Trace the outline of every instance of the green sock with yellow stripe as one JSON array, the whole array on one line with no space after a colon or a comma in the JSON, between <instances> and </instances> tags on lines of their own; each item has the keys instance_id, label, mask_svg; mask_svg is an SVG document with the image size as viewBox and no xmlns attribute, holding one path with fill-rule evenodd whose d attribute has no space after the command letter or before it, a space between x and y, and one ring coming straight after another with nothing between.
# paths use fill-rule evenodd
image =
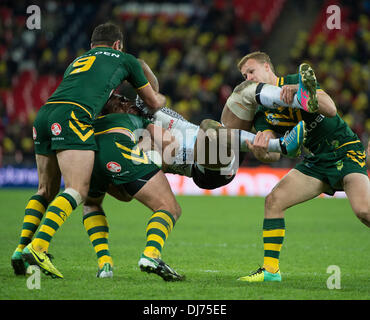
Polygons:
<instances>
[{"instance_id":1,"label":"green sock with yellow stripe","mask_svg":"<svg viewBox=\"0 0 370 320\"><path fill-rule=\"evenodd\" d=\"M48 207L48 203L46 199L40 195L35 195L30 198L25 209L25 213L23 221L22 229L19 243L17 247L16 251L22 252L25 246L27 246L31 241L33 236L37 229L40 224L47 207Z\"/></svg>"},{"instance_id":2,"label":"green sock with yellow stripe","mask_svg":"<svg viewBox=\"0 0 370 320\"><path fill-rule=\"evenodd\" d=\"M43 252L47 252L51 241L54 235L59 228L65 221L77 206L76 200L68 193L63 192L52 201L45 215L45 219L41 225L39 230L32 242L32 247L37 251Z\"/></svg>"},{"instance_id":3,"label":"green sock with yellow stripe","mask_svg":"<svg viewBox=\"0 0 370 320\"><path fill-rule=\"evenodd\" d=\"M263 231L264 253L264 262L263 267L269 272L274 273L279 271L279 257L285 234L285 223L284 218L279 218L275 219L264 219L263 226Z\"/></svg>"},{"instance_id":4,"label":"green sock with yellow stripe","mask_svg":"<svg viewBox=\"0 0 370 320\"><path fill-rule=\"evenodd\" d=\"M146 246L144 250L144 255L151 258L161 258L161 252L166 241L176 222L174 218L170 212L164 210L160 210L153 213L149 221L146 230L146 234L147 238Z\"/></svg>"},{"instance_id":5,"label":"green sock with yellow stripe","mask_svg":"<svg viewBox=\"0 0 370 320\"><path fill-rule=\"evenodd\" d=\"M96 253L98 259L98 263L100 270L104 265L106 263L110 263L113 267L113 261L110 255L108 242L109 230L108 222L106 218L105 213L101 211L97 211L95 212L91 212L83 216L83 222L85 229L87 232L90 240Z\"/></svg>"}]
</instances>

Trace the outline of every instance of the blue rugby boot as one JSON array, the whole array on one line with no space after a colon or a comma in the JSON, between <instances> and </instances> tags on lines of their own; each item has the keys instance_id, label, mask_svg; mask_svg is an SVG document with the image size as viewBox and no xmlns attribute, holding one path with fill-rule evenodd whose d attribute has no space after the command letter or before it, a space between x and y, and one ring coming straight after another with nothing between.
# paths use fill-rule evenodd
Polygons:
<instances>
[{"instance_id":1,"label":"blue rugby boot","mask_svg":"<svg viewBox=\"0 0 370 320\"><path fill-rule=\"evenodd\" d=\"M287 131L285 135L285 136L280 138L280 144L282 151L283 154L289 157L294 158L300 155L301 151L301 147L304 143L306 139L306 126L304 121L302 120L289 132Z\"/></svg>"}]
</instances>

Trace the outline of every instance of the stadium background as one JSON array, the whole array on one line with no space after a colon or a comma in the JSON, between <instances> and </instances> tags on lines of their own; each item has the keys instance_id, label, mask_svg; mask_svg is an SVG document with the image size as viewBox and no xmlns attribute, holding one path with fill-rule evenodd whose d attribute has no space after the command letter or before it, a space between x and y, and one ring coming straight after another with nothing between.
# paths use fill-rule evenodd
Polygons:
<instances>
[{"instance_id":1,"label":"stadium background","mask_svg":"<svg viewBox=\"0 0 370 320\"><path fill-rule=\"evenodd\" d=\"M37 111L58 85L67 66L74 58L89 49L91 33L95 26L108 20L116 23L122 27L125 37L125 50L146 61L158 77L161 92L168 97L169 106L197 125L204 118L219 119L224 104L233 87L242 80L236 65L237 61L248 52L259 50L267 52L271 57L278 75L296 72L297 66L303 61L308 61L314 68L321 86L334 98L339 113L366 146L370 132L370 110L368 106L370 95L370 0L351 1L237 0L229 1L225 0L209 1L205 0L181 1L123 1L113 0L101 2L69 1L1 1L0 9L0 187L15 186L37 186L37 178L33 151L32 124ZM265 195L282 176L297 161L285 158L265 168L249 153L243 164L244 169L234 183L222 189L214 191L213 194L236 194ZM192 182L180 177L170 176L170 182L177 194L204 194ZM41 8L41 30L28 30L26 26L26 8L33 3ZM327 6L337 4L342 12L340 29L328 30L326 23L328 17Z\"/></svg>"}]
</instances>

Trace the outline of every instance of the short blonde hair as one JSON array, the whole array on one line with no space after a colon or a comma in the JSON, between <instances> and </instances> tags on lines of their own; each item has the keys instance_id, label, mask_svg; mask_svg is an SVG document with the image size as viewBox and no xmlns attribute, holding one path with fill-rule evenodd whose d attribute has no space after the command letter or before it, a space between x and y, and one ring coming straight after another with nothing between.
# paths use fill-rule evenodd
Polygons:
<instances>
[{"instance_id":1,"label":"short blonde hair","mask_svg":"<svg viewBox=\"0 0 370 320\"><path fill-rule=\"evenodd\" d=\"M272 71L273 72L275 73L275 70L270 58L269 55L264 52L256 51L257 52L253 52L246 55L241 59L237 65L240 71L242 67L249 59L253 59L262 64L264 63L268 63L269 64Z\"/></svg>"}]
</instances>

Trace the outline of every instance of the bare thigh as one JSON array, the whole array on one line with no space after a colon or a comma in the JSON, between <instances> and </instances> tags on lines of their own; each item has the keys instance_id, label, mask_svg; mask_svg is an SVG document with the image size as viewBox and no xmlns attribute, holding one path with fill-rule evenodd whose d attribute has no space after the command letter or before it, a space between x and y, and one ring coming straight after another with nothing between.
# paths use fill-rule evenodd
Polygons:
<instances>
[{"instance_id":1,"label":"bare thigh","mask_svg":"<svg viewBox=\"0 0 370 320\"><path fill-rule=\"evenodd\" d=\"M314 198L324 192L327 186L325 183L320 180L304 174L295 169L291 169L288 173L272 190L265 200L265 218L280 218L284 217L284 211L290 207Z\"/></svg>"},{"instance_id":2,"label":"bare thigh","mask_svg":"<svg viewBox=\"0 0 370 320\"><path fill-rule=\"evenodd\" d=\"M39 181L37 194L42 196L50 203L58 193L60 189L61 178L61 174L55 154L48 155L44 155L36 154L36 160L38 176Z\"/></svg>"},{"instance_id":3,"label":"bare thigh","mask_svg":"<svg viewBox=\"0 0 370 320\"><path fill-rule=\"evenodd\" d=\"M154 212L154 211L163 210L169 211L174 217L176 221L180 217L181 213L181 209L171 189L166 177L162 171L158 171L158 173L153 176L133 197L142 203Z\"/></svg>"},{"instance_id":4,"label":"bare thigh","mask_svg":"<svg viewBox=\"0 0 370 320\"><path fill-rule=\"evenodd\" d=\"M224 108L222 112L221 119L222 124L227 128L238 129L247 130L245 131L250 131L252 127L252 121L243 120L239 118L226 106L224 106Z\"/></svg>"},{"instance_id":5,"label":"bare thigh","mask_svg":"<svg viewBox=\"0 0 370 320\"><path fill-rule=\"evenodd\" d=\"M345 176L343 180L343 187L346 194L353 210L357 217L366 225L370 228L370 185L369 178L363 174L357 173L352 173Z\"/></svg>"},{"instance_id":6,"label":"bare thigh","mask_svg":"<svg viewBox=\"0 0 370 320\"><path fill-rule=\"evenodd\" d=\"M67 188L72 188L80 193L81 197L84 199L86 198L88 193L91 176L92 171L94 163L94 151L88 150L62 150L57 153L57 158L61 173L64 179L66 189Z\"/></svg>"}]
</instances>

